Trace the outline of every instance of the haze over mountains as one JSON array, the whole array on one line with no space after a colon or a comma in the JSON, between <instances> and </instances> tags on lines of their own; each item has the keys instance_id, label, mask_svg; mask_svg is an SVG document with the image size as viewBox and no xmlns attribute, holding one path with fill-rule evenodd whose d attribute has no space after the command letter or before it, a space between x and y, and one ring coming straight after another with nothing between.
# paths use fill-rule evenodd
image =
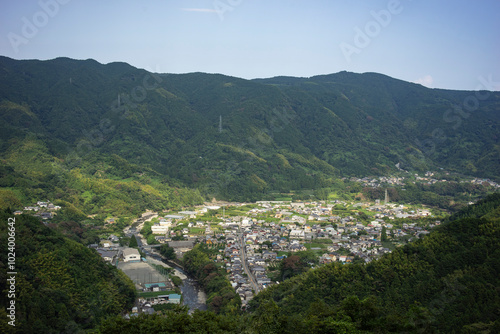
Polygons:
<instances>
[{"instance_id":1,"label":"haze over mountains","mask_svg":"<svg viewBox=\"0 0 500 334\"><path fill-rule=\"evenodd\" d=\"M114 180L134 179L138 191L152 197L165 196L165 192L184 191L188 202L198 201L200 194L231 200L256 200L268 193L328 187L344 176L385 175L399 170L418 171L441 168L466 174L498 180L500 173L499 155L500 92L479 92L430 89L375 73L359 74L344 72L307 78L279 77L265 79L247 80L216 74L195 73L183 74L153 74L124 63L100 64L93 60L76 60L61 58L48 61L20 61L0 56L0 156L3 161L2 186L22 187L21 181L38 185L41 193L62 191L76 182L93 182L97 179ZM201 193L194 193L183 188L198 189Z\"/></svg>"}]
</instances>

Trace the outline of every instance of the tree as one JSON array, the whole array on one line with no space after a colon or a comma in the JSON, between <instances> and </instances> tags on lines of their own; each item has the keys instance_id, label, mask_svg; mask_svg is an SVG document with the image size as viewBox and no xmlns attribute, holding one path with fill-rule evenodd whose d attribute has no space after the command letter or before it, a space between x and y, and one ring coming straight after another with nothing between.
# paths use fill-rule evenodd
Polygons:
<instances>
[{"instance_id":1,"label":"tree","mask_svg":"<svg viewBox=\"0 0 500 334\"><path fill-rule=\"evenodd\" d=\"M135 235L132 235L132 237L130 239L129 247L133 248L137 248L138 247L138 243Z\"/></svg>"},{"instance_id":2,"label":"tree","mask_svg":"<svg viewBox=\"0 0 500 334\"><path fill-rule=\"evenodd\" d=\"M122 247L130 244L130 239L132 238L127 237L124 237L120 238L119 243L121 247L122 245Z\"/></svg>"},{"instance_id":3,"label":"tree","mask_svg":"<svg viewBox=\"0 0 500 334\"><path fill-rule=\"evenodd\" d=\"M381 234L381 240L382 242L386 242L388 240L387 237L387 231L385 226L383 226Z\"/></svg>"},{"instance_id":4,"label":"tree","mask_svg":"<svg viewBox=\"0 0 500 334\"><path fill-rule=\"evenodd\" d=\"M181 278L177 276L173 275L170 276L172 277L170 277L173 283L176 287L180 287L183 283Z\"/></svg>"},{"instance_id":5,"label":"tree","mask_svg":"<svg viewBox=\"0 0 500 334\"><path fill-rule=\"evenodd\" d=\"M173 260L176 259L176 256L174 248L170 247L168 244L164 244L160 246L160 254L169 260Z\"/></svg>"}]
</instances>

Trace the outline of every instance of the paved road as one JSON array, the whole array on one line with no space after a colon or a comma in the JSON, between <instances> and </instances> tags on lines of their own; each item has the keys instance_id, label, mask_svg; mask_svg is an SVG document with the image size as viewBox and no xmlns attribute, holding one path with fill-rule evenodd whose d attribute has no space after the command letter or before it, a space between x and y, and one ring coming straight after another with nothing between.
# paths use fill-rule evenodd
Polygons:
<instances>
[{"instance_id":1,"label":"paved road","mask_svg":"<svg viewBox=\"0 0 500 334\"><path fill-rule=\"evenodd\" d=\"M243 266L245 272L248 276L256 294L260 291L259 287L253 274L249 269L247 266L246 257L246 251L243 236L241 233L240 238L240 242L241 246L240 250L241 258Z\"/></svg>"}]
</instances>

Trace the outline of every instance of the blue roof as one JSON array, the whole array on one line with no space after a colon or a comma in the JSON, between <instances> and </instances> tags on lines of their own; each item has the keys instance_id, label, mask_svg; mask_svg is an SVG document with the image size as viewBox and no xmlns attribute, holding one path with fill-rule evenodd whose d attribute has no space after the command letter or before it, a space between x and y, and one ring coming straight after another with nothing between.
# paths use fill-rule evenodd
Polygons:
<instances>
[{"instance_id":1,"label":"blue roof","mask_svg":"<svg viewBox=\"0 0 500 334\"><path fill-rule=\"evenodd\" d=\"M177 294L170 294L169 296L169 300L176 299L181 299L181 295Z\"/></svg>"}]
</instances>

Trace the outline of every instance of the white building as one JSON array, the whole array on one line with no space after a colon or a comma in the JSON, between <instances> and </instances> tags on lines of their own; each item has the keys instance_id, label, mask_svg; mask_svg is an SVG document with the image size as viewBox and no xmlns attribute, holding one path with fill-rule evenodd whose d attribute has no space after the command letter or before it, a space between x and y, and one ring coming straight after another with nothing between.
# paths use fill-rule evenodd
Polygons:
<instances>
[{"instance_id":1,"label":"white building","mask_svg":"<svg viewBox=\"0 0 500 334\"><path fill-rule=\"evenodd\" d=\"M164 235L168 233L169 229L169 225L165 225L155 224L151 226L151 228L152 234L159 235Z\"/></svg>"},{"instance_id":2,"label":"white building","mask_svg":"<svg viewBox=\"0 0 500 334\"><path fill-rule=\"evenodd\" d=\"M169 228L172 224L172 220L168 219L170 220L164 219L162 218L161 220L160 218L159 225L164 226L169 226Z\"/></svg>"},{"instance_id":3,"label":"white building","mask_svg":"<svg viewBox=\"0 0 500 334\"><path fill-rule=\"evenodd\" d=\"M304 230L295 229L290 232L290 238L297 238L301 239L305 238L305 234Z\"/></svg>"},{"instance_id":4,"label":"white building","mask_svg":"<svg viewBox=\"0 0 500 334\"><path fill-rule=\"evenodd\" d=\"M247 227L252 225L252 224L249 219L243 219L241 223L242 228L243 227Z\"/></svg>"},{"instance_id":5,"label":"white building","mask_svg":"<svg viewBox=\"0 0 500 334\"><path fill-rule=\"evenodd\" d=\"M141 258L138 250L133 248L126 248L123 250L123 254L124 262L136 262L140 261Z\"/></svg>"}]
</instances>

